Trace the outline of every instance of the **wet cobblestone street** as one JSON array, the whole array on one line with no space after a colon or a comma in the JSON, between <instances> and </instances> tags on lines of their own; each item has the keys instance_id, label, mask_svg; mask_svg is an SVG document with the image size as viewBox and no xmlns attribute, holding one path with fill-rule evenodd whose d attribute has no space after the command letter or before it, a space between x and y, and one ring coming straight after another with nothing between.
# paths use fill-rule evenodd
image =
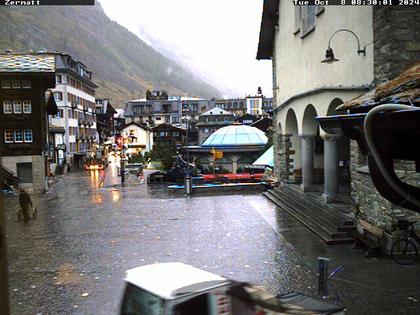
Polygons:
<instances>
[{"instance_id":1,"label":"wet cobblestone street","mask_svg":"<svg viewBox=\"0 0 420 315\"><path fill-rule=\"evenodd\" d=\"M181 261L209 271L236 279L263 284L273 293L284 293L293 290L314 293L316 289L315 265L317 256L332 257L340 263L346 262L346 272L335 280L333 294L341 294L343 304L349 307L349 314L416 314L419 310L419 264L405 269L388 260L367 260L361 255L351 250L350 246L330 247L326 246L292 218L279 210L267 199L260 194L246 194L186 197L167 193L164 187L149 187L145 184L122 187L118 184L118 179L109 167L103 188L98 188L102 176L98 173L79 172L59 177L46 195L33 199L38 211L38 218L25 225L16 219L17 201L13 196L7 199L9 278L12 315L39 314L116 314L123 289L123 280L126 270L138 266L156 262ZM365 279L370 272L376 273L374 279ZM387 287L382 278L386 278L391 285Z\"/></svg>"},{"instance_id":2,"label":"wet cobblestone street","mask_svg":"<svg viewBox=\"0 0 420 315\"><path fill-rule=\"evenodd\" d=\"M114 186L116 179L109 175L103 188L98 188L98 173L74 173L60 178L47 195L34 200L38 210L38 218L26 225L17 222L15 214L16 202L11 197L8 213L8 230L11 302L13 314L115 314L121 297L124 276L127 269L137 266L156 262L181 261L209 271L222 274L236 279L262 283L275 292L286 292L292 289L309 290L313 287L314 275L300 263L299 257L285 242L278 238L275 232L250 205L250 201L269 205L269 201L260 195L206 196L189 198L169 196L161 187L151 190L145 185L122 187Z\"/></svg>"}]
</instances>

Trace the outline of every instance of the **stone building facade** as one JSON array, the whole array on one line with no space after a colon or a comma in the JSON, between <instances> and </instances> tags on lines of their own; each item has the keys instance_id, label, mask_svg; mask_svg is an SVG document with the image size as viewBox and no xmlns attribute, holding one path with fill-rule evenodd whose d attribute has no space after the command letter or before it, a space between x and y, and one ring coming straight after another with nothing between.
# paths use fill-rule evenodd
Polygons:
<instances>
[{"instance_id":1,"label":"stone building facade","mask_svg":"<svg viewBox=\"0 0 420 315\"><path fill-rule=\"evenodd\" d=\"M376 83L392 80L407 68L419 61L420 51L420 26L414 21L420 18L420 10L413 7L373 7L374 48L374 75ZM354 210L356 217L363 219L389 233L395 233L395 220L402 217L420 217L415 213L393 204L380 195L374 187L368 170L366 156L362 155L356 142L351 140L351 159L352 199L354 203ZM396 164L395 168L399 177L409 184L420 186L420 175L416 173L414 163L400 160Z\"/></svg>"},{"instance_id":2,"label":"stone building facade","mask_svg":"<svg viewBox=\"0 0 420 315\"><path fill-rule=\"evenodd\" d=\"M414 62L420 61L420 28L419 24L420 16L420 11L418 7L414 6L394 6L390 7L374 6L373 11L374 64L375 78L377 83L390 80L396 77Z\"/></svg>"},{"instance_id":3,"label":"stone building facade","mask_svg":"<svg viewBox=\"0 0 420 315\"><path fill-rule=\"evenodd\" d=\"M359 96L379 83L396 77L405 69L419 60L420 39L419 25L420 9L412 7L339 7L332 6L320 7L295 7L286 1L266 0L264 5L257 59L271 59L273 67L274 123L275 132L273 136L275 165L275 174L281 182L300 184L303 192L313 190L317 167L323 170L323 194L325 202L335 201L341 178L346 177L350 187L347 193L347 200L352 203L354 217L362 219L386 232L391 232L395 229L392 224L396 217L415 214L390 203L380 196L371 180L366 160L355 142L349 139L339 131L337 135L328 134L318 126L315 116L331 116L336 114L336 108L342 103ZM338 33L330 43L339 61L329 65L320 62L331 37L338 29L351 30L358 38L362 47L366 47L365 55L359 53L354 49L356 40L344 32ZM419 179L412 164L405 161L398 161L398 175L404 176L405 181L419 184ZM316 141L322 143L322 156L316 156ZM310 27L302 22L302 16L304 22L311 21ZM385 242L387 246L392 242Z\"/></svg>"}]
</instances>

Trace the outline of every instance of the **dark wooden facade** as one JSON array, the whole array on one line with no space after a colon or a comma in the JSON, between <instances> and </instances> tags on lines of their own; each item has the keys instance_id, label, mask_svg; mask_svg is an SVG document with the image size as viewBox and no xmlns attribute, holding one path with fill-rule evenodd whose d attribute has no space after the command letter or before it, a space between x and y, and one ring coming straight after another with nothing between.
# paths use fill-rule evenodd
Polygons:
<instances>
[{"instance_id":1,"label":"dark wooden facade","mask_svg":"<svg viewBox=\"0 0 420 315\"><path fill-rule=\"evenodd\" d=\"M46 91L51 88L55 88L55 75L53 71L52 73L0 73L0 156L41 155L45 148L47 123L46 120ZM32 141L27 141L6 143L6 132L10 130L32 130ZM31 112L25 114L22 107L22 113L15 113L13 108L11 113L5 113L4 105L6 101L11 101L13 106L13 102L20 101L23 108L23 101L31 101ZM8 85L2 83L8 80L15 82L19 81L21 88L3 88ZM30 80L30 88L22 88L22 83L25 79L25 84Z\"/></svg>"},{"instance_id":2,"label":"dark wooden facade","mask_svg":"<svg viewBox=\"0 0 420 315\"><path fill-rule=\"evenodd\" d=\"M186 130L169 124L160 124L152 129L153 131L153 144L155 145L164 143L167 144L174 144L178 147L182 146L186 144Z\"/></svg>"},{"instance_id":3,"label":"dark wooden facade","mask_svg":"<svg viewBox=\"0 0 420 315\"><path fill-rule=\"evenodd\" d=\"M110 137L116 133L116 126L117 122L114 116L117 112L108 100L97 100L96 111L97 133L98 131L100 143L103 143L107 137ZM101 103L98 102L101 101Z\"/></svg>"}]
</instances>

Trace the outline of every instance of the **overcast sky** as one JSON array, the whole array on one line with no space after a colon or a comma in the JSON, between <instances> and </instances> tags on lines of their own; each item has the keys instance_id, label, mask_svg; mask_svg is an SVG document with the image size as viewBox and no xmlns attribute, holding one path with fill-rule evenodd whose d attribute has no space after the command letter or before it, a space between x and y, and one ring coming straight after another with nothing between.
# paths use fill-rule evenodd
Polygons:
<instances>
[{"instance_id":1,"label":"overcast sky","mask_svg":"<svg viewBox=\"0 0 420 315\"><path fill-rule=\"evenodd\" d=\"M182 58L188 60L192 67L198 68L209 77L235 91L236 96L242 97L246 94L255 94L258 86L262 87L263 93L268 96L272 96L271 71L271 61L256 61L256 56L263 0L124 0L99 0L108 16L140 37L144 37L146 33L173 48L177 48L178 54L182 51Z\"/></svg>"}]
</instances>

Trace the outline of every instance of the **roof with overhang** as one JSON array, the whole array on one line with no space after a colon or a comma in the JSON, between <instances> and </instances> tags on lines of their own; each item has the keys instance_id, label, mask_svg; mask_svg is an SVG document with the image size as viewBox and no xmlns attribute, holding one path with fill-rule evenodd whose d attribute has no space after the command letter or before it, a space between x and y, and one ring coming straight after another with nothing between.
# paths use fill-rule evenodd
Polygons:
<instances>
[{"instance_id":1,"label":"roof with overhang","mask_svg":"<svg viewBox=\"0 0 420 315\"><path fill-rule=\"evenodd\" d=\"M274 42L275 28L278 22L279 0L264 0L262 18L260 30L257 58L258 60L265 59L270 59L273 55Z\"/></svg>"},{"instance_id":2,"label":"roof with overhang","mask_svg":"<svg viewBox=\"0 0 420 315\"><path fill-rule=\"evenodd\" d=\"M420 106L420 62L417 62L398 76L398 77L383 84L361 96L346 102L337 107L336 111L343 110L348 110L352 112L363 112L367 111L371 108L379 105L388 103Z\"/></svg>"},{"instance_id":3,"label":"roof with overhang","mask_svg":"<svg viewBox=\"0 0 420 315\"><path fill-rule=\"evenodd\" d=\"M25 72L26 73L40 73L38 72L47 73L55 72L55 56L52 54L17 54L8 53L4 54L0 54L0 72L17 73Z\"/></svg>"}]
</instances>

